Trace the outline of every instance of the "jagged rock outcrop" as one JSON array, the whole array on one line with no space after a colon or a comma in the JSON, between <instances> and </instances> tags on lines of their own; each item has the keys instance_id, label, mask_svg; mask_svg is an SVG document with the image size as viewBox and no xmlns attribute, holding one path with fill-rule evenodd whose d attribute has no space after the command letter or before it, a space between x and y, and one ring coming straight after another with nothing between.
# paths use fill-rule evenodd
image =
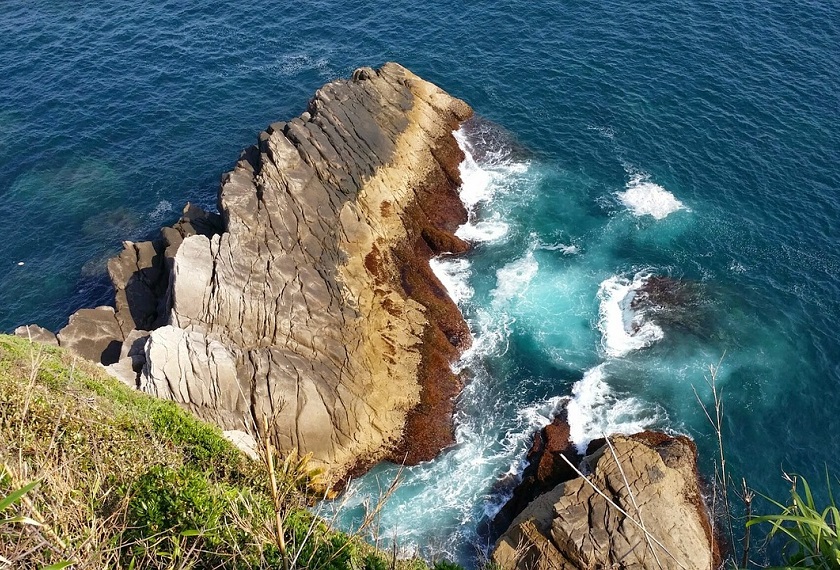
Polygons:
<instances>
[{"instance_id":1,"label":"jagged rock outcrop","mask_svg":"<svg viewBox=\"0 0 840 570\"><path fill-rule=\"evenodd\" d=\"M676 328L700 336L708 336L711 326L708 311L709 301L703 290L704 286L698 282L654 274L645 276L640 287L632 293L630 308L635 314L644 315L644 321L652 321L661 327Z\"/></svg>"},{"instance_id":2,"label":"jagged rock outcrop","mask_svg":"<svg viewBox=\"0 0 840 570\"><path fill-rule=\"evenodd\" d=\"M562 483L533 501L514 521L497 543L492 559L503 569L540 570L562 570L599 568L708 570L719 565L718 552L707 513L700 494L696 464L696 448L690 439L651 432L644 432L633 436L611 436L612 449L606 444L584 459L581 468L593 485L612 501L612 505L581 477Z\"/></svg>"},{"instance_id":3,"label":"jagged rock outcrop","mask_svg":"<svg viewBox=\"0 0 840 570\"><path fill-rule=\"evenodd\" d=\"M471 341L465 322L427 263L437 253L466 251L468 246L453 234L467 216L457 194L462 153L451 132L473 114L469 106L392 62L380 69L359 68L350 80L332 82L319 89L303 115L288 122L272 124L221 180L218 216L188 205L183 218L154 242L126 243L124 251L107 265L116 291L116 312L95 315L104 324L94 336L86 325L94 315L80 310L58 338L84 357L103 362L117 376L151 394L174 400L248 442L267 429L280 449L313 454L315 463L327 469L327 483L387 456L412 462L430 459L452 440L452 400L461 387L449 364Z\"/></svg>"},{"instance_id":4,"label":"jagged rock outcrop","mask_svg":"<svg viewBox=\"0 0 840 570\"><path fill-rule=\"evenodd\" d=\"M583 458L570 440L570 429L565 402L550 423L536 433L531 447L526 456L528 463L522 474L521 480L514 489L511 497L494 518L491 531L492 536L498 537L523 510L537 497L549 491L561 483L577 477L576 471L562 458L568 459L574 466L578 466Z\"/></svg>"}]
</instances>

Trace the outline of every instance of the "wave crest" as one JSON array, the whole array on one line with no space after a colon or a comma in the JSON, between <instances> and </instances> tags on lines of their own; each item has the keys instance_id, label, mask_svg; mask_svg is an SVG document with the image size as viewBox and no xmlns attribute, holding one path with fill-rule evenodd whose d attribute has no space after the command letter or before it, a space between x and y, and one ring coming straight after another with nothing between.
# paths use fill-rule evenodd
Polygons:
<instances>
[{"instance_id":1,"label":"wave crest","mask_svg":"<svg viewBox=\"0 0 840 570\"><path fill-rule=\"evenodd\" d=\"M651 413L641 401L633 397L620 397L613 392L607 382L606 362L586 371L581 380L575 383L572 390L572 396L567 405L567 419L570 429L570 439L579 453L585 454L588 444L594 439L617 433L628 434L637 433L650 427L661 420L662 412L658 409Z\"/></svg>"},{"instance_id":2,"label":"wave crest","mask_svg":"<svg viewBox=\"0 0 840 570\"><path fill-rule=\"evenodd\" d=\"M646 272L638 272L631 280L621 276L612 276L601 283L598 291L599 307L598 327L602 334L602 347L607 355L614 358L620 358L633 351L648 347L664 337L664 330L652 321L646 319L645 311L637 311L632 308L633 300L651 274Z\"/></svg>"},{"instance_id":3,"label":"wave crest","mask_svg":"<svg viewBox=\"0 0 840 570\"><path fill-rule=\"evenodd\" d=\"M618 200L635 215L640 216L650 215L656 219L663 219L677 210L688 210L688 208L671 193L663 187L651 181L647 174L632 174L624 192L617 193Z\"/></svg>"}]
</instances>

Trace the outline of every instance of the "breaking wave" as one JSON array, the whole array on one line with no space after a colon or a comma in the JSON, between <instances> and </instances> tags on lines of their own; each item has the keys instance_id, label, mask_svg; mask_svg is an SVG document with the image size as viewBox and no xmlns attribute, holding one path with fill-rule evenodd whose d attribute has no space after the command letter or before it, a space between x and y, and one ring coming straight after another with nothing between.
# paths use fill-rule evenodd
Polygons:
<instances>
[{"instance_id":1,"label":"breaking wave","mask_svg":"<svg viewBox=\"0 0 840 570\"><path fill-rule=\"evenodd\" d=\"M584 377L573 385L572 396L567 405L568 422L570 427L570 438L580 454L584 454L589 443L594 439L617 433L630 434L642 431L661 421L664 413L656 407L652 412L645 403L635 397L621 397L613 392L607 381L607 363L602 363L584 373Z\"/></svg>"},{"instance_id":2,"label":"breaking wave","mask_svg":"<svg viewBox=\"0 0 840 570\"><path fill-rule=\"evenodd\" d=\"M612 276L601 283L598 291L599 307L598 327L602 334L602 347L607 356L615 358L622 357L633 351L648 347L665 336L661 327L647 319L644 312L633 310L632 303L638 291L644 284L650 273L640 272L635 274L632 280L621 276Z\"/></svg>"},{"instance_id":3,"label":"breaking wave","mask_svg":"<svg viewBox=\"0 0 840 570\"><path fill-rule=\"evenodd\" d=\"M617 193L618 200L636 216L650 215L656 219L663 219L676 210L687 209L685 205L666 189L650 180L648 174L634 173L627 184L625 191Z\"/></svg>"}]
</instances>

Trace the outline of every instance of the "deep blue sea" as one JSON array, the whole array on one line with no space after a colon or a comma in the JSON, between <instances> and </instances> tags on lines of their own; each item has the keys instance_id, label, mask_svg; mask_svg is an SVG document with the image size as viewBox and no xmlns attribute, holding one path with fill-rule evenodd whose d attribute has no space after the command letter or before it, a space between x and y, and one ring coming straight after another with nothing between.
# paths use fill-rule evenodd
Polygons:
<instances>
[{"instance_id":1,"label":"deep blue sea","mask_svg":"<svg viewBox=\"0 0 840 570\"><path fill-rule=\"evenodd\" d=\"M825 467L840 476L840 4L828 1L773 2L699 1L498 2L300 2L296 3L111 1L107 3L5 0L0 26L0 209L4 245L0 250L0 331L33 321L57 330L76 308L111 302L105 263L124 239L141 240L176 219L186 200L213 208L219 177L267 124L301 113L314 89L359 67L395 60L470 103L487 122L457 136L470 156L461 169L471 221L459 231L477 245L465 258L436 260L436 268L464 311L476 343L460 364L472 379L458 402L457 444L431 463L406 469L378 524L380 542L432 558L449 555L473 565L484 544L481 529L505 495L499 476L517 473L532 434L566 396L576 444L606 432L654 427L689 434L698 441L702 471L711 476L718 445L699 401L710 405L709 365L721 362L716 381L725 405L724 440L730 474L764 493L784 497L783 471L806 474L818 488ZM348 529L398 469L384 464L351 485L337 522ZM634 310L631 301L651 274L677 286L682 306L666 313Z\"/></svg>"}]
</instances>

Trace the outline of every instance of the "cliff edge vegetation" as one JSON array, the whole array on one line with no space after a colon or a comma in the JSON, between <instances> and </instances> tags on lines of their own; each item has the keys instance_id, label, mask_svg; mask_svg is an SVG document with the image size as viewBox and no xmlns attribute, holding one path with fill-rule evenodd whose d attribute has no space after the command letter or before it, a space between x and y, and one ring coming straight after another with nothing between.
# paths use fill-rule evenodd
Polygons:
<instances>
[{"instance_id":1,"label":"cliff edge vegetation","mask_svg":"<svg viewBox=\"0 0 840 570\"><path fill-rule=\"evenodd\" d=\"M277 458L271 471L265 462L251 461L224 438L218 428L202 422L173 402L157 399L131 389L105 374L100 368L56 348L0 334L0 480L0 568L302 568L344 569L427 568L420 560L397 561L359 539L337 531L307 510L309 482L318 472L309 469L307 460L293 455Z\"/></svg>"}]
</instances>

